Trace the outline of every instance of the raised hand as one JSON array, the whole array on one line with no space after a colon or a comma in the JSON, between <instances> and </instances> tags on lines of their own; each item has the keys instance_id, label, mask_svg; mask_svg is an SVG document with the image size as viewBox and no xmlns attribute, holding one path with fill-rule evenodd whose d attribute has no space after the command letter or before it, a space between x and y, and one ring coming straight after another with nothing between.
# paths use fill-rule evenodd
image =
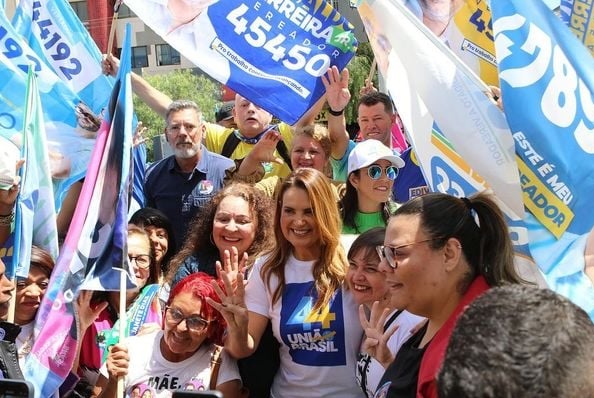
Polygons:
<instances>
[{"instance_id":1,"label":"raised hand","mask_svg":"<svg viewBox=\"0 0 594 398\"><path fill-rule=\"evenodd\" d=\"M257 161L261 163L274 162L281 164L284 163L282 158L279 158L274 155L278 142L282 140L282 138L279 132L273 129L271 129L264 134L259 141L255 144L250 153L251 158L255 161Z\"/></svg>"},{"instance_id":2,"label":"raised hand","mask_svg":"<svg viewBox=\"0 0 594 398\"><path fill-rule=\"evenodd\" d=\"M345 68L341 73L336 66L332 66L322 78L322 82L326 90L326 100L331 110L338 112L344 109L348 104L351 98L350 92L348 88L349 80L349 71Z\"/></svg>"},{"instance_id":3,"label":"raised hand","mask_svg":"<svg viewBox=\"0 0 594 398\"><path fill-rule=\"evenodd\" d=\"M378 300L373 303L369 320L367 319L363 304L359 308L359 316L360 322L365 332L366 336L362 346L363 351L367 353L379 362L386 368L393 362L394 356L388 348L387 343L390 338L400 325L394 324L384 332L384 324L390 312L389 308L380 309Z\"/></svg>"},{"instance_id":4,"label":"raised hand","mask_svg":"<svg viewBox=\"0 0 594 398\"><path fill-rule=\"evenodd\" d=\"M378 91L373 84L372 80L371 80L367 78L366 77L364 86L362 86L359 92L360 97L361 96L366 95Z\"/></svg>"},{"instance_id":5,"label":"raised hand","mask_svg":"<svg viewBox=\"0 0 594 398\"><path fill-rule=\"evenodd\" d=\"M76 312L79 322L81 332L81 336L96 319L103 310L107 307L108 303L107 301L96 303L92 303L93 291L81 290L76 300L75 305Z\"/></svg>"},{"instance_id":6,"label":"raised hand","mask_svg":"<svg viewBox=\"0 0 594 398\"><path fill-rule=\"evenodd\" d=\"M222 265L220 261L216 261L216 270L218 279L222 281L222 272L224 271L228 280L230 280L232 285L233 289L235 289L235 285L237 281L237 277L238 273L245 275L247 268L248 253L244 252L242 256L239 256L237 248L233 246L231 251L225 249L224 254L223 263Z\"/></svg>"},{"instance_id":7,"label":"raised hand","mask_svg":"<svg viewBox=\"0 0 594 398\"><path fill-rule=\"evenodd\" d=\"M211 282L215 290L221 301L221 304L209 298L206 299L209 305L219 311L227 323L229 332L234 333L241 331L247 333L248 319L248 312L245 300L244 278L242 272L236 272L235 280L231 280L230 273L229 274L222 268L218 270L219 277L224 287L224 291L215 280Z\"/></svg>"},{"instance_id":8,"label":"raised hand","mask_svg":"<svg viewBox=\"0 0 594 398\"><path fill-rule=\"evenodd\" d=\"M13 210L19 192L20 176L16 175L14 178L12 186L8 190L0 189L0 215L6 215L10 214ZM17 161L16 166L16 172L18 175L18 171L24 163L23 159Z\"/></svg>"},{"instance_id":9,"label":"raised hand","mask_svg":"<svg viewBox=\"0 0 594 398\"><path fill-rule=\"evenodd\" d=\"M104 56L104 58L101 63L102 71L104 75L115 77L117 75L119 68L120 63L119 59L118 59L111 54L109 54Z\"/></svg>"},{"instance_id":10,"label":"raised hand","mask_svg":"<svg viewBox=\"0 0 594 398\"><path fill-rule=\"evenodd\" d=\"M136 128L133 138L133 147L136 147L146 142L147 138L143 135L147 132L148 128L144 126L142 122L140 121L139 121Z\"/></svg>"}]
</instances>

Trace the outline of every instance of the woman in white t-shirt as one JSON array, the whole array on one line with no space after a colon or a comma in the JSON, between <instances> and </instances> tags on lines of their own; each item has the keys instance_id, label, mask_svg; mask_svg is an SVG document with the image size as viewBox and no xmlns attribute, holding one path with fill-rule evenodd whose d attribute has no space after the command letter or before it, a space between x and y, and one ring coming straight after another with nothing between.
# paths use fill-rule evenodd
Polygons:
<instances>
[{"instance_id":1,"label":"woman in white t-shirt","mask_svg":"<svg viewBox=\"0 0 594 398\"><path fill-rule=\"evenodd\" d=\"M387 347L392 355L396 354L401 346L411 335L411 330L425 319L405 311L399 310L391 303L391 294L384 275L379 268L380 258L377 252L376 248L383 245L385 234L385 227L377 227L364 232L355 239L351 245L348 252L349 268L347 274L347 282L356 302L360 305L360 312L370 311L374 303L380 309L384 309L383 318L384 316L383 328L391 334L387 342ZM363 345L359 356L356 369L356 379L364 394L368 397L373 397L385 370L382 364L365 352Z\"/></svg>"},{"instance_id":2,"label":"woman in white t-shirt","mask_svg":"<svg viewBox=\"0 0 594 398\"><path fill-rule=\"evenodd\" d=\"M245 289L242 276L238 275L234 294L225 294L221 291L222 304L210 303L221 311L229 325L225 347L231 355L241 358L251 354L256 349L266 325L271 322L274 335L280 344L280 367L275 376L271 392L271 397L362 397L353 377L362 329L357 319L356 304L344 285L347 267L346 257L339 242L340 230L340 218L333 191L327 178L320 171L310 168L299 168L283 181L278 192L275 219L276 247L265 256L257 260ZM227 293L233 291L231 278L222 272Z\"/></svg>"},{"instance_id":3,"label":"woman in white t-shirt","mask_svg":"<svg viewBox=\"0 0 594 398\"><path fill-rule=\"evenodd\" d=\"M204 273L199 272L182 279L172 290L165 311L163 329L147 334L133 336L111 348L106 362L102 367L97 386L102 389L101 397L116 398L117 377L123 376L125 389L129 394L140 386L147 390L151 390L155 398L170 398L174 390L182 390L190 384L194 387L199 386L208 389L211 383L227 398L241 398L241 382L236 362L223 351L220 356L221 361L217 373L212 371L211 356L216 348L215 344L220 344L226 324L220 315L207 303L207 299L218 300L212 284L213 278ZM212 374L217 374L216 381L211 381Z\"/></svg>"}]
</instances>

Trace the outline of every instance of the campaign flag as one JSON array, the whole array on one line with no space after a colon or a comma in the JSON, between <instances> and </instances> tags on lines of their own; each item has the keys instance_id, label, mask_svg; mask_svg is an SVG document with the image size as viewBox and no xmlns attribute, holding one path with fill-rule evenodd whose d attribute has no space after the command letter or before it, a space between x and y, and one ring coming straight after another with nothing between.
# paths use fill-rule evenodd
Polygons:
<instances>
[{"instance_id":1,"label":"campaign flag","mask_svg":"<svg viewBox=\"0 0 594 398\"><path fill-rule=\"evenodd\" d=\"M0 47L6 50L0 52L0 124L0 134L14 142L20 147L21 128L24 122L23 101L27 88L27 74L30 64L36 74L47 136L47 146L54 189L55 209L59 210L62 201L70 185L84 177L98 129L93 125L89 125L84 117L84 111L81 107L81 101L28 46L13 28L3 11L0 9Z\"/></svg>"},{"instance_id":2,"label":"campaign flag","mask_svg":"<svg viewBox=\"0 0 594 398\"><path fill-rule=\"evenodd\" d=\"M465 63L487 84L498 86L497 64L495 56L491 13L487 1L481 0L464 0L460 2L449 2L452 7L458 7L451 10L449 15L433 14L428 8L433 3L425 0L397 0L406 6L419 20L423 21L424 14L428 14L428 20L442 20L444 28L438 22L433 29L434 33Z\"/></svg>"},{"instance_id":3,"label":"campaign flag","mask_svg":"<svg viewBox=\"0 0 594 398\"><path fill-rule=\"evenodd\" d=\"M97 46L67 0L19 0L12 23L16 31L21 35L31 48L55 73L91 109L95 116L99 116L107 105L113 86L113 79L102 73L101 65L102 55Z\"/></svg>"},{"instance_id":4,"label":"campaign flag","mask_svg":"<svg viewBox=\"0 0 594 398\"><path fill-rule=\"evenodd\" d=\"M451 50L426 27L402 4L388 0L366 0L358 8L376 57L382 74L386 81L386 85L406 128L428 183L442 192L451 191L453 182L448 177L447 172L439 167L439 159L431 156L432 130L437 129L483 181L482 185L490 187L505 206L517 217L522 217L524 212L514 151L514 144L503 114L486 95L487 87Z\"/></svg>"},{"instance_id":5,"label":"campaign flag","mask_svg":"<svg viewBox=\"0 0 594 398\"><path fill-rule=\"evenodd\" d=\"M41 103L37 86L37 80L32 70L29 68L27 90L25 98L24 124L21 157L26 160L20 170L21 178L20 189L16 205L15 217L14 248L12 264L17 276L27 278L29 269L32 244L44 249L49 253L54 260L58 258L58 240L52 183L50 173L47 144ZM9 273L11 277L15 274Z\"/></svg>"},{"instance_id":6,"label":"campaign flag","mask_svg":"<svg viewBox=\"0 0 594 398\"><path fill-rule=\"evenodd\" d=\"M594 222L591 200L594 187L594 61L584 46L542 2L499 0L492 4L496 49L499 62L501 87L505 105L505 113L515 141L524 203L528 211L525 219L531 253L551 288L568 297L594 317L594 287L584 271L594 252L592 233Z\"/></svg>"},{"instance_id":7,"label":"campaign flag","mask_svg":"<svg viewBox=\"0 0 594 398\"><path fill-rule=\"evenodd\" d=\"M320 78L330 66L336 65L341 71L354 55L357 43L353 33L354 27L324 0L306 1L262 2L203 0L188 2L164 2L160 0L124 0L125 4L147 25L204 72L265 109L285 122L293 124L322 96L325 90Z\"/></svg>"},{"instance_id":8,"label":"campaign flag","mask_svg":"<svg viewBox=\"0 0 594 398\"><path fill-rule=\"evenodd\" d=\"M38 56L46 62L54 71L72 90L78 94L82 102L89 108L79 113L84 117L88 124L96 124L98 119L102 117L113 88L113 78L103 74L101 68L102 54L87 30L78 17L67 0L20 0L12 21L14 27L25 39ZM144 207L145 200L143 191L144 173L146 162L146 151L139 149L134 152L135 175L134 179L133 198L134 208ZM115 7L119 7L120 0ZM84 108L82 103L79 108Z\"/></svg>"},{"instance_id":9,"label":"campaign flag","mask_svg":"<svg viewBox=\"0 0 594 398\"><path fill-rule=\"evenodd\" d=\"M560 9L560 15L561 19L584 45L587 47L591 55L594 55L594 22L593 5L591 0L561 0Z\"/></svg>"},{"instance_id":10,"label":"campaign flag","mask_svg":"<svg viewBox=\"0 0 594 398\"><path fill-rule=\"evenodd\" d=\"M75 358L77 341L80 337L75 318L74 305L79 289L118 290L120 275L114 268L124 269L127 273L127 284L129 288L135 287L135 278L130 272L127 256L127 204L130 186L132 106L130 72L130 42L130 30L127 26L123 52L124 56L105 119L102 123L87 174L71 224L47 290L36 317L34 346L26 361L23 371L25 378L34 384L36 397L48 397L55 393L69 373Z\"/></svg>"}]
</instances>

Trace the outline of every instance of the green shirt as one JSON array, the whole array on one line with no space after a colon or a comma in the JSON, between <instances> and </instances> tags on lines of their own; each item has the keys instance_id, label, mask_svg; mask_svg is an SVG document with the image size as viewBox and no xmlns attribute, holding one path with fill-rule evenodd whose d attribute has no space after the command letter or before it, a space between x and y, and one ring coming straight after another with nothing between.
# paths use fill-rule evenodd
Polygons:
<instances>
[{"instance_id":1,"label":"green shirt","mask_svg":"<svg viewBox=\"0 0 594 398\"><path fill-rule=\"evenodd\" d=\"M363 213L358 211L355 216L355 224L358 228L353 228L349 226L343 225L342 234L359 234L364 232L375 227L386 227L386 222L384 221L382 211L370 213Z\"/></svg>"}]
</instances>

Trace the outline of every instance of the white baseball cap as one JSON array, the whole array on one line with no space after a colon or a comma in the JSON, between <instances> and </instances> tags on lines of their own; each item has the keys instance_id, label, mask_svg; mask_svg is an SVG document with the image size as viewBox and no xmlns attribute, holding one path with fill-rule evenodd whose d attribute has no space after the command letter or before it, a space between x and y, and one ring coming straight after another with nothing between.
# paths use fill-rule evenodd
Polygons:
<instances>
[{"instance_id":1,"label":"white baseball cap","mask_svg":"<svg viewBox=\"0 0 594 398\"><path fill-rule=\"evenodd\" d=\"M0 135L0 189L6 190L12 187L16 176L16 164L20 157L20 149L10 140Z\"/></svg>"},{"instance_id":2,"label":"white baseball cap","mask_svg":"<svg viewBox=\"0 0 594 398\"><path fill-rule=\"evenodd\" d=\"M349 155L348 160L348 175L352 172L368 166L382 159L387 160L398 168L402 168L405 164L403 160L389 148L379 141L374 139L368 139L361 142L356 145Z\"/></svg>"}]
</instances>

